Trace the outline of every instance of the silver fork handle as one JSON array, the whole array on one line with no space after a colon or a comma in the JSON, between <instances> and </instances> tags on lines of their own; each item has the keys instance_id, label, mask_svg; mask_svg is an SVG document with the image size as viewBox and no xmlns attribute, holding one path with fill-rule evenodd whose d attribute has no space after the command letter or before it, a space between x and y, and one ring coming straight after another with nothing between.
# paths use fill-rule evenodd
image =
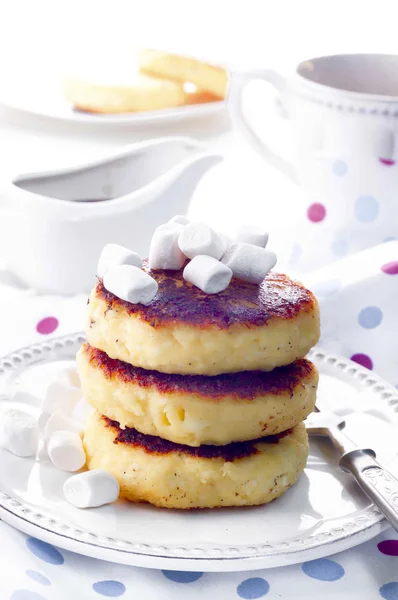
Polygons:
<instances>
[{"instance_id":1,"label":"silver fork handle","mask_svg":"<svg viewBox=\"0 0 398 600\"><path fill-rule=\"evenodd\" d=\"M372 500L396 531L398 531L398 481L391 473L381 466L375 458L375 454L372 450L364 449L356 449L346 452L341 458L339 464L343 471L351 473L367 496Z\"/></svg>"}]
</instances>

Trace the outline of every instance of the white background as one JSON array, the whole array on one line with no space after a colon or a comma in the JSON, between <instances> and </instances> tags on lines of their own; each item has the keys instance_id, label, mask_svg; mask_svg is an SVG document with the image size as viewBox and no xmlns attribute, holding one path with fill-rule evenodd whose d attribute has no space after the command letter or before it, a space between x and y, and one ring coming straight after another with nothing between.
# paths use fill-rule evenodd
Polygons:
<instances>
[{"instance_id":1,"label":"white background","mask_svg":"<svg viewBox=\"0 0 398 600\"><path fill-rule=\"evenodd\" d=\"M324 53L367 51L398 52L396 16L397 10L395 1L319 0L203 0L83 1L0 0L0 98L17 89L23 94L47 94L56 89L63 75L88 67L97 70L126 72L134 67L134 49L140 46L165 48L195 55L226 64L237 70L255 67L274 67L286 72L293 69L299 60ZM207 217L214 224L227 230L240 220L261 222L275 232L274 238L282 239L277 233L286 229L286 213L290 216L288 223L294 223L294 211L300 200L299 191L248 149L242 138L231 133L227 119L162 127L102 129L34 118L0 107L0 185L8 180L12 173L65 166L104 154L107 149L138 139L179 132L207 139L210 145L226 153L226 160L202 181L195 196L191 215ZM273 144L288 151L288 142L279 130L277 119L265 115L269 110L266 89L261 89L249 109Z\"/></svg>"}]
</instances>

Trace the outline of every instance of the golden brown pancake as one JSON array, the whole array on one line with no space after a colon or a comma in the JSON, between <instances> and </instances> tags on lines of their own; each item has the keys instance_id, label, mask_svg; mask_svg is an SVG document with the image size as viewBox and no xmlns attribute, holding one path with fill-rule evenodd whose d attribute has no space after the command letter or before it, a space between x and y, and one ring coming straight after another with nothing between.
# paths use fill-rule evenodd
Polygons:
<instances>
[{"instance_id":1,"label":"golden brown pancake","mask_svg":"<svg viewBox=\"0 0 398 600\"><path fill-rule=\"evenodd\" d=\"M145 265L145 269L159 284L158 294L149 305L133 304L121 300L105 289L100 279L91 293L85 329L89 344L106 352L109 356L142 368L169 373L214 375L222 373L250 370L263 370L268 371L303 357L319 339L319 308L314 295L299 283L282 274L270 272L260 285L252 284L233 278L228 288L218 294L208 295L182 278L183 271L151 271Z\"/></svg>"},{"instance_id":2,"label":"golden brown pancake","mask_svg":"<svg viewBox=\"0 0 398 600\"><path fill-rule=\"evenodd\" d=\"M304 425L300 424L293 429L278 435L247 442L236 443L225 446L204 446L197 448L175 444L157 437L144 435L133 429L121 430L117 422L95 414L91 418L84 437L87 464L90 469L103 468L114 474L120 484L121 496L135 502L147 501L157 506L172 508L203 508L262 504L277 498L296 482L304 467L308 456L308 439Z\"/></svg>"},{"instance_id":3,"label":"golden brown pancake","mask_svg":"<svg viewBox=\"0 0 398 600\"><path fill-rule=\"evenodd\" d=\"M316 369L310 361L302 359L290 365L277 368L271 372L249 371L212 376L167 374L156 371L148 371L108 357L104 352L84 343L77 357L77 364L84 395L97 411L119 422L122 427L133 427L145 434L158 436L176 443L198 446L205 444L217 445L255 439L264 435L272 435L293 427L306 418L314 409L318 377Z\"/></svg>"}]
</instances>

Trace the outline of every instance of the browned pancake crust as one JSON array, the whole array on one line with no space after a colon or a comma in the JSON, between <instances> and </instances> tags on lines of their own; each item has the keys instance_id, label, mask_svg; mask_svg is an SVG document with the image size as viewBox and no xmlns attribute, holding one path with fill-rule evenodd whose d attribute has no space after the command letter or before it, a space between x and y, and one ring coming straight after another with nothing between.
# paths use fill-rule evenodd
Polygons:
<instances>
[{"instance_id":1,"label":"browned pancake crust","mask_svg":"<svg viewBox=\"0 0 398 600\"><path fill-rule=\"evenodd\" d=\"M194 394L216 400L228 396L238 399L250 400L265 394L281 395L287 392L292 396L297 385L315 376L315 367L311 362L305 359L298 360L287 366L277 368L270 372L260 371L247 371L213 376L168 374L152 370L147 370L133 366L118 360L109 358L106 353L85 343L83 347L91 364L100 369L107 379L115 378L126 383L132 383L144 388L153 387L163 394L180 392Z\"/></svg>"},{"instance_id":2,"label":"browned pancake crust","mask_svg":"<svg viewBox=\"0 0 398 600\"><path fill-rule=\"evenodd\" d=\"M107 303L108 309L118 309L139 317L154 327L175 324L184 324L202 328L213 326L223 329L229 328L233 325L262 326L272 319L292 319L301 312L314 310L317 305L316 297L301 284L290 279L287 275L273 272L268 273L264 281L259 285L249 283L233 278L227 289L217 294L207 294L183 279L183 269L177 271L161 270L150 270L145 264L143 269L157 281L159 288L156 296L149 305L132 304L118 298L103 287L102 279L97 282L96 295Z\"/></svg>"},{"instance_id":3,"label":"browned pancake crust","mask_svg":"<svg viewBox=\"0 0 398 600\"><path fill-rule=\"evenodd\" d=\"M281 433L246 442L237 442L222 446L203 445L198 447L193 447L168 441L156 436L145 435L132 428L121 429L118 422L111 420L102 415L102 419L106 427L110 428L114 431L115 437L114 443L117 444L121 443L130 445L136 448L139 448L148 453L162 455L172 453L184 453L192 457L210 459L221 458L226 462L230 462L259 453L255 446L259 442L264 443L277 444L280 439L289 434L291 429Z\"/></svg>"}]
</instances>

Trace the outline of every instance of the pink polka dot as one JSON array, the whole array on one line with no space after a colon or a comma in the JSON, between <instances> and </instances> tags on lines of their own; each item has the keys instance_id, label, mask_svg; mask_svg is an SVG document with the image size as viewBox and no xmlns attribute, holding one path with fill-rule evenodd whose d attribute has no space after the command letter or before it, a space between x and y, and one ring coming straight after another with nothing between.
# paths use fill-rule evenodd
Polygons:
<instances>
[{"instance_id":1,"label":"pink polka dot","mask_svg":"<svg viewBox=\"0 0 398 600\"><path fill-rule=\"evenodd\" d=\"M386 166L391 166L395 165L395 161L391 159L385 158L380 157L379 159L380 163Z\"/></svg>"},{"instance_id":2,"label":"pink polka dot","mask_svg":"<svg viewBox=\"0 0 398 600\"><path fill-rule=\"evenodd\" d=\"M397 556L398 558L398 540L384 540L378 544L378 548L380 552L388 556Z\"/></svg>"},{"instance_id":3,"label":"pink polka dot","mask_svg":"<svg viewBox=\"0 0 398 600\"><path fill-rule=\"evenodd\" d=\"M36 328L37 332L44 335L53 333L57 328L59 324L59 320L54 317L46 317L38 322L36 326Z\"/></svg>"},{"instance_id":4,"label":"pink polka dot","mask_svg":"<svg viewBox=\"0 0 398 600\"><path fill-rule=\"evenodd\" d=\"M387 274L392 275L397 275L398 273L398 261L392 261L392 262L384 264L381 268L382 271Z\"/></svg>"},{"instance_id":5,"label":"pink polka dot","mask_svg":"<svg viewBox=\"0 0 398 600\"><path fill-rule=\"evenodd\" d=\"M361 353L356 353L350 357L352 361L353 361L371 370L373 369L373 364L372 360L368 355Z\"/></svg>"},{"instance_id":6,"label":"pink polka dot","mask_svg":"<svg viewBox=\"0 0 398 600\"><path fill-rule=\"evenodd\" d=\"M310 221L316 223L320 222L325 218L326 214L326 209L324 205L320 203L313 203L308 207L307 212L307 216Z\"/></svg>"}]
</instances>

